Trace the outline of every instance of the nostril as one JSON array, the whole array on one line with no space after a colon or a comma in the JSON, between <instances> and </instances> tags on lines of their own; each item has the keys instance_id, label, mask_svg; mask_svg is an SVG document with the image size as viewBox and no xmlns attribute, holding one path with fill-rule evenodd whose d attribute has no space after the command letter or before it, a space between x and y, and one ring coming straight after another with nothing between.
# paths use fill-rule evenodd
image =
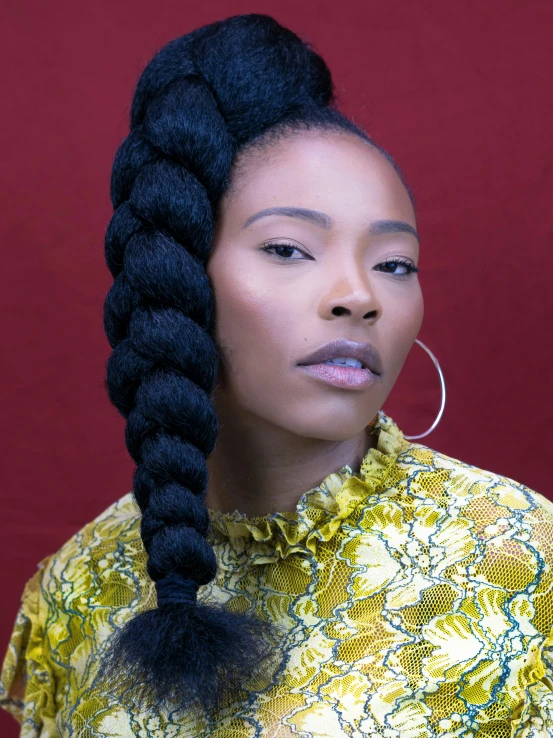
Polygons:
<instances>
[{"instance_id":1,"label":"nostril","mask_svg":"<svg viewBox=\"0 0 553 738\"><path fill-rule=\"evenodd\" d=\"M370 311L363 316L364 319L371 319L376 317L377 315L377 311L375 310L371 310L373 311Z\"/></svg>"},{"instance_id":2,"label":"nostril","mask_svg":"<svg viewBox=\"0 0 553 738\"><path fill-rule=\"evenodd\" d=\"M332 309L332 314L338 316L340 316L347 313L348 315L351 311L343 307L339 306Z\"/></svg>"}]
</instances>

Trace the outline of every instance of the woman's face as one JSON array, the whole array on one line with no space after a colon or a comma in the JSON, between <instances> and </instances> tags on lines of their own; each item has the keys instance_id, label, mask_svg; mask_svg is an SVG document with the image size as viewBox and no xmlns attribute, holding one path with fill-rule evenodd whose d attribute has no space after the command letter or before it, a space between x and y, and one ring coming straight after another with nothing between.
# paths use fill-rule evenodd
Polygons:
<instances>
[{"instance_id":1,"label":"woman's face","mask_svg":"<svg viewBox=\"0 0 553 738\"><path fill-rule=\"evenodd\" d=\"M423 316L423 301L418 276L404 264L416 266L419 258L415 215L410 198L395 170L381 153L354 135L338 132L315 132L289 136L263 150L251 151L239 158L231 189L223 200L207 270L216 296L216 338L224 363L214 399L247 422L261 421L301 437L340 441L360 433L382 407L393 386L420 327ZM377 374L358 368L301 365L308 356L328 343L342 338L363 347Z\"/></svg>"}]
</instances>

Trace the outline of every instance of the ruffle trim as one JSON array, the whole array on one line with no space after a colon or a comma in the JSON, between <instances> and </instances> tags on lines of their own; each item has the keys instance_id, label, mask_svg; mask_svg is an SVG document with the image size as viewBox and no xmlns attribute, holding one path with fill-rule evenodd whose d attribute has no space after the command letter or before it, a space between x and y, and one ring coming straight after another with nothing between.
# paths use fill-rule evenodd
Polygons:
<instances>
[{"instance_id":1,"label":"ruffle trim","mask_svg":"<svg viewBox=\"0 0 553 738\"><path fill-rule=\"evenodd\" d=\"M230 513L209 509L212 532L216 539L226 539L230 545L240 553L246 553L252 564L269 563L299 552L316 554L317 541L329 541L352 512L371 495L385 489L387 481L400 453L410 445L394 421L381 410L378 414L373 433L378 432L376 448L369 449L361 464L359 473L355 473L348 464L329 475L316 487L307 491L300 499L294 512L277 512L266 516L249 518L237 511Z\"/></svg>"}]
</instances>

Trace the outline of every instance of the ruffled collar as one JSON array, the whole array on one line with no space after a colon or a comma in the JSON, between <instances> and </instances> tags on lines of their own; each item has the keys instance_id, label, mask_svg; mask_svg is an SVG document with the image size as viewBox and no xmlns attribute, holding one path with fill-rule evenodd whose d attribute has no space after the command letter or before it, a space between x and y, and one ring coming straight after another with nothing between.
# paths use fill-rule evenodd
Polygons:
<instances>
[{"instance_id":1,"label":"ruffled collar","mask_svg":"<svg viewBox=\"0 0 553 738\"><path fill-rule=\"evenodd\" d=\"M360 466L360 471L355 474L349 464L330 474L316 487L303 494L294 512L278 512L260 517L248 517L237 511L230 513L209 509L212 533L216 541L229 544L237 553L246 554L252 563L268 563L298 552L316 554L317 541L329 541L340 528L342 521L350 516L353 511L371 495L386 488L386 483L400 453L410 445L394 421L381 410L378 414L372 433L377 434L377 447L369 449Z\"/></svg>"}]
</instances>

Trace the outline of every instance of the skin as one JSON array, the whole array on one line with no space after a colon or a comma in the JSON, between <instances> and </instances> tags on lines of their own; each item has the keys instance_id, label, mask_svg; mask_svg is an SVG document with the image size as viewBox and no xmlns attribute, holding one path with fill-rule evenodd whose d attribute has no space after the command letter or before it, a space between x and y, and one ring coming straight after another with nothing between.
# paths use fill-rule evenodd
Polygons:
<instances>
[{"instance_id":1,"label":"skin","mask_svg":"<svg viewBox=\"0 0 553 738\"><path fill-rule=\"evenodd\" d=\"M220 427L216 446L208 460L210 479L207 500L209 507L254 516L295 509L300 497L346 463L356 470L375 439L368 427L392 389L423 321L423 299L417 273L405 276L405 267L388 263L398 260L419 264L418 237L405 231L371 234L377 220L401 221L416 229L415 213L409 195L393 167L380 152L355 135L343 132L301 132L240 155L234 165L230 187L221 204L212 251L207 268L216 299L216 340L224 360L214 397ZM333 387L307 374L296 364L316 349L337 338L372 343L382 358L382 372L373 385L362 390ZM324 213L332 222L327 228L303 218L279 214L262 217L245 227L247 221L262 210L278 207L302 208ZM285 247L267 252L262 249L268 245Z\"/></svg>"}]
</instances>

